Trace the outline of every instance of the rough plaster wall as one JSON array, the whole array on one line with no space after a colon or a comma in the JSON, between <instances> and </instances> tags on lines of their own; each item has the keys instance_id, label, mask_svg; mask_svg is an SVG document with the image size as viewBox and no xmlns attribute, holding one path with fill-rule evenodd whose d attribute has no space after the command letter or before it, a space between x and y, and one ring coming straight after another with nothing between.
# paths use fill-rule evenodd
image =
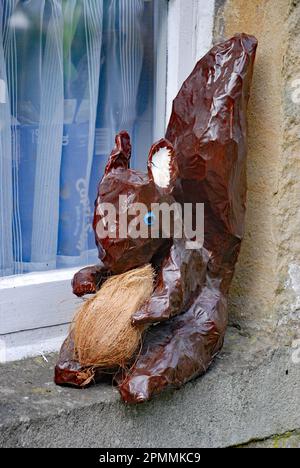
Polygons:
<instances>
[{"instance_id":1,"label":"rough plaster wall","mask_svg":"<svg viewBox=\"0 0 300 468\"><path fill-rule=\"evenodd\" d=\"M280 283L276 305L279 315L279 324L281 329L287 331L292 338L300 338L300 0L290 2L289 18L287 23L288 33L286 53L284 58L283 77L284 82L283 93L283 108L284 114L283 137L283 145L280 164L277 203L279 223L278 227L279 235L278 270Z\"/></svg>"},{"instance_id":2,"label":"rough plaster wall","mask_svg":"<svg viewBox=\"0 0 300 468\"><path fill-rule=\"evenodd\" d=\"M299 308L300 280L300 265L299 218L300 204L299 183L300 179L299 160L299 140L300 136L299 121L300 103L297 107L291 102L290 81L300 76L300 40L299 35L300 1L284 0L217 0L216 7L214 42L231 36L237 32L245 32L256 35L259 43L249 110L248 197L247 208L246 233L231 292L231 321L240 323L244 326L271 331L270 335L287 330L293 330L290 334L294 339L297 327L290 327L291 316L296 319L297 297ZM285 329L282 322L288 325ZM296 222L298 216L298 227Z\"/></svg>"}]
</instances>

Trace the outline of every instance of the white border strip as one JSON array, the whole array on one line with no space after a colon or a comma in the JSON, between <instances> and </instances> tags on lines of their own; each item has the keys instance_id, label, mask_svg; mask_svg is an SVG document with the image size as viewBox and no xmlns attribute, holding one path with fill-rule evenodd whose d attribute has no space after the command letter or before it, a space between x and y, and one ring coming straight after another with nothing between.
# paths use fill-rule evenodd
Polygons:
<instances>
[{"instance_id":1,"label":"white border strip","mask_svg":"<svg viewBox=\"0 0 300 468\"><path fill-rule=\"evenodd\" d=\"M74 275L81 267L77 267L75 268L56 270L52 270L44 272L37 272L29 273L22 275L17 275L0 278L0 290L8 289L27 286L31 286L44 283L48 283L62 281L71 280Z\"/></svg>"},{"instance_id":2,"label":"white border strip","mask_svg":"<svg viewBox=\"0 0 300 468\"><path fill-rule=\"evenodd\" d=\"M172 103L182 84L192 71L196 63L210 48L212 44L215 4L215 0L169 0L168 31L168 74L167 101L166 122L168 122L171 113Z\"/></svg>"},{"instance_id":3,"label":"white border strip","mask_svg":"<svg viewBox=\"0 0 300 468\"><path fill-rule=\"evenodd\" d=\"M67 334L61 334L63 335L54 338L43 340L39 342L35 343L30 343L23 345L19 345L12 347L6 347L4 339L0 337L0 363L10 362L40 355L46 360L45 354L48 354L59 351L60 348Z\"/></svg>"}]
</instances>

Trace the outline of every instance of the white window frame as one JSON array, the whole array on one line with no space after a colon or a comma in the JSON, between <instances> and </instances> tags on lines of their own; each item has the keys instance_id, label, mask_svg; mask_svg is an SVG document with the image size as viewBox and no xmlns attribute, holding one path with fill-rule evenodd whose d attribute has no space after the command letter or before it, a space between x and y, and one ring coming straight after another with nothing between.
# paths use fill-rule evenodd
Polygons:
<instances>
[{"instance_id":1,"label":"white window frame","mask_svg":"<svg viewBox=\"0 0 300 468\"><path fill-rule=\"evenodd\" d=\"M58 350L67 333L68 325L71 321L75 311L83 301L72 294L70 282L78 268L51 271L30 273L22 275L0 278L0 362L14 360ZM167 85L165 90L165 80L158 76L157 83L156 96L163 96L166 91L166 108L163 99L157 99L155 107L156 122L162 122L160 117L163 113L167 123L171 112L172 100L176 95L183 81L191 72L197 60L209 50L212 42L212 36L215 0L169 0L167 17L159 19L165 24L162 34L167 34L167 38L162 36L158 44L158 54L157 73L167 69ZM153 131L155 139L162 138L164 131L162 125L158 123ZM164 51L164 43L167 42L167 57Z\"/></svg>"}]
</instances>

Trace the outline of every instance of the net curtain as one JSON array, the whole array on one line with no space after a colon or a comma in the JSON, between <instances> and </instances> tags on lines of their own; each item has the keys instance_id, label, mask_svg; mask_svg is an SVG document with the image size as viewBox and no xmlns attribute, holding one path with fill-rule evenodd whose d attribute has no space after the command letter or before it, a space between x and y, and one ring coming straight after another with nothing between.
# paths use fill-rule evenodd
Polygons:
<instances>
[{"instance_id":1,"label":"net curtain","mask_svg":"<svg viewBox=\"0 0 300 468\"><path fill-rule=\"evenodd\" d=\"M72 266L97 261L91 224L96 186L113 143L114 134L123 128L134 134L138 94L144 55L142 19L146 2L140 0L0 0L0 276Z\"/></svg>"}]
</instances>

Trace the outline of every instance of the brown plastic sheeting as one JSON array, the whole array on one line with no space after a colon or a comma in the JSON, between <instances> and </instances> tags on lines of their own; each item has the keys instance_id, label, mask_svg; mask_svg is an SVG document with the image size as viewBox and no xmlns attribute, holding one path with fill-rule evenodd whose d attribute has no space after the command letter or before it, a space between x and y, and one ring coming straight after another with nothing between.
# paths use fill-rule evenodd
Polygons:
<instances>
[{"instance_id":1,"label":"brown plastic sheeting","mask_svg":"<svg viewBox=\"0 0 300 468\"><path fill-rule=\"evenodd\" d=\"M157 270L157 282L151 299L133 318L134 326L143 326L152 324L145 333L141 350L133 365L117 372L118 387L124 402L134 403L146 401L168 387L178 388L188 381L204 373L222 347L228 319L227 298L244 231L246 192L247 114L247 108L257 43L254 37L244 34L238 34L229 40L216 46L198 62L193 71L184 83L174 102L166 137L151 148L148 163L148 174L143 174L129 169L131 149L129 136L125 131L116 136L116 145L109 159L95 205L94 229L100 258L104 264L80 270L73 279L73 292L79 296L96 291L108 275L120 273L151 262ZM117 206L121 194L128 196L130 203L143 202L151 209L151 203L159 202L204 203L204 244L202 248L191 250L187 249L185 240L147 239L97 238L97 227L101 216L98 209L101 203L109 202ZM93 370L92 377L89 370L82 369L74 359L72 336L64 343L55 371L55 383L83 386L106 375L101 369ZM151 169L152 155L161 147L167 147L172 152L171 179L167 189L156 186Z\"/></svg>"}]
</instances>

